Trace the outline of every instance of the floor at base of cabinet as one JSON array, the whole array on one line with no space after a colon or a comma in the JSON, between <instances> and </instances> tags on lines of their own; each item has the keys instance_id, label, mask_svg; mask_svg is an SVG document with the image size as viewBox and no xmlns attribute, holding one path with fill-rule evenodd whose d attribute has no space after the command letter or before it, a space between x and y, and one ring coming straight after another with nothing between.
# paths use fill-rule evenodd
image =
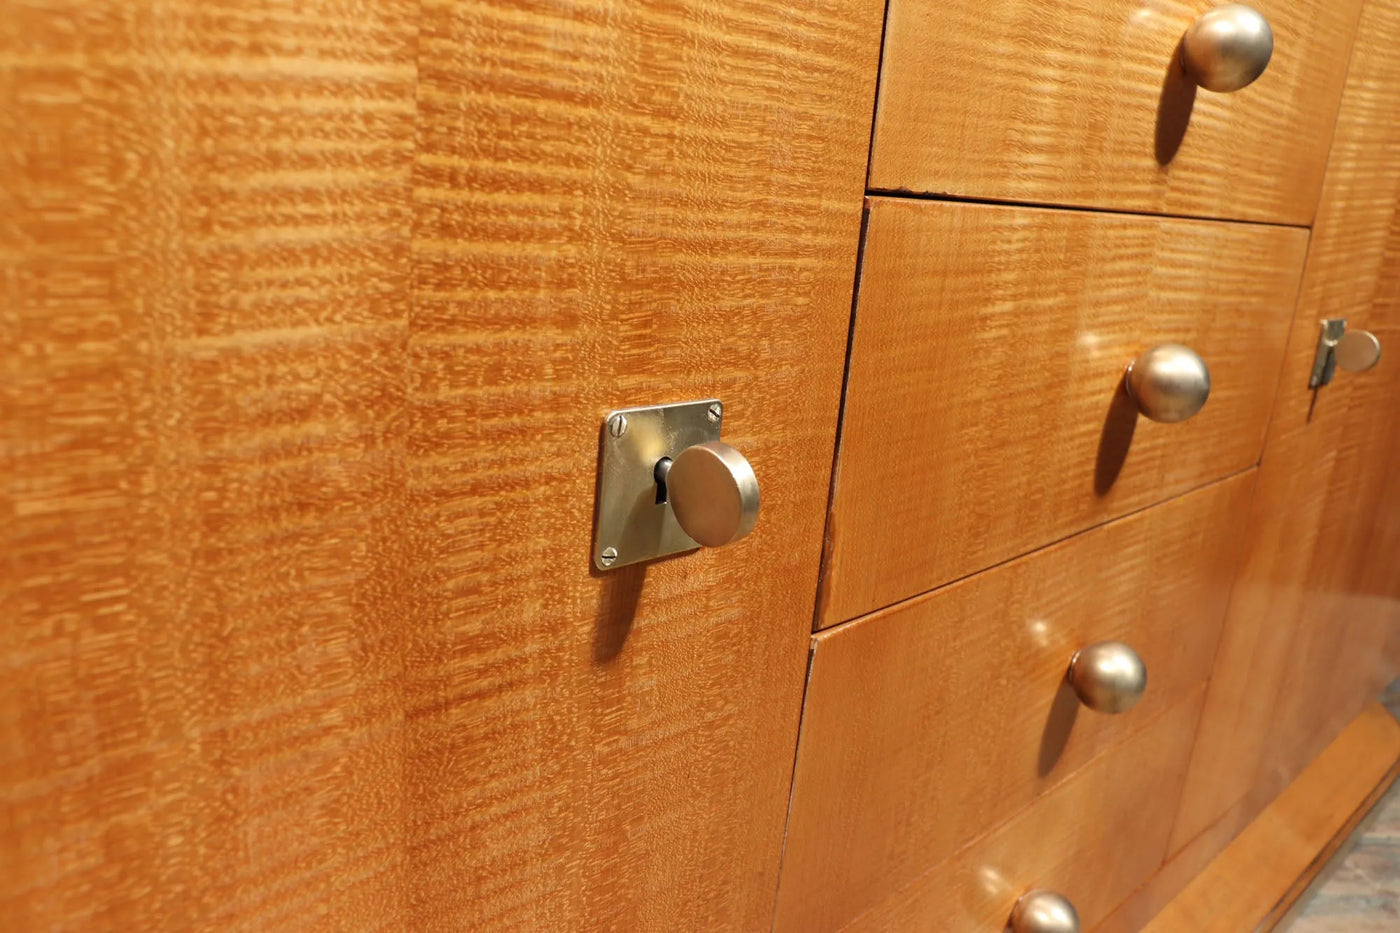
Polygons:
<instances>
[{"instance_id":1,"label":"floor at base of cabinet","mask_svg":"<svg viewBox=\"0 0 1400 933\"><path fill-rule=\"evenodd\" d=\"M1400 933L1400 782L1396 782L1324 870L1317 881L1285 920L1275 929L1280 933ZM1393 714L1400 718L1400 681L1388 688L1382 700Z\"/></svg>"},{"instance_id":2,"label":"floor at base of cabinet","mask_svg":"<svg viewBox=\"0 0 1400 933\"><path fill-rule=\"evenodd\" d=\"M1281 933L1395 933L1400 930L1400 785L1399 781L1385 796L1324 873L1319 883L1308 893L1290 918L1276 928Z\"/></svg>"}]
</instances>

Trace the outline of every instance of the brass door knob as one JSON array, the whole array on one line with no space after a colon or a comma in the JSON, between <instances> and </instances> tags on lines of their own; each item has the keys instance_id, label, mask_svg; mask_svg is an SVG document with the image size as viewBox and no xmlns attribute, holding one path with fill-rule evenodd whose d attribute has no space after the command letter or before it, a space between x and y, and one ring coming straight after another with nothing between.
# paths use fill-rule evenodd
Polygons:
<instances>
[{"instance_id":1,"label":"brass door knob","mask_svg":"<svg viewBox=\"0 0 1400 933\"><path fill-rule=\"evenodd\" d=\"M1080 933L1080 922L1074 906L1064 895L1049 890L1035 890L1024 895L1017 902L1010 917L1009 928L1012 933Z\"/></svg>"},{"instance_id":2,"label":"brass door knob","mask_svg":"<svg viewBox=\"0 0 1400 933\"><path fill-rule=\"evenodd\" d=\"M1129 364L1126 375L1126 387L1142 414L1152 420L1167 423L1181 422L1195 415L1206 404L1211 388L1210 374L1204 360L1190 348L1177 344L1163 344L1149 349Z\"/></svg>"},{"instance_id":3,"label":"brass door knob","mask_svg":"<svg viewBox=\"0 0 1400 933\"><path fill-rule=\"evenodd\" d=\"M1106 713L1120 713L1131 709L1141 698L1147 686L1147 670L1141 658L1129 645L1115 641L1104 641L1089 645L1079 650L1071 660L1068 673L1068 682L1082 703L1091 710Z\"/></svg>"},{"instance_id":4,"label":"brass door knob","mask_svg":"<svg viewBox=\"0 0 1400 933\"><path fill-rule=\"evenodd\" d=\"M688 446L672 460L664 459L657 464L656 481L664 486L666 499L683 531L701 545L717 548L746 536L755 525L759 513L760 499L757 477L747 459L733 447L718 441Z\"/></svg>"},{"instance_id":5,"label":"brass door knob","mask_svg":"<svg viewBox=\"0 0 1400 933\"><path fill-rule=\"evenodd\" d=\"M1265 70L1271 58L1274 42L1271 27L1263 15L1244 4L1226 4L1211 9L1197 18L1187 30L1181 41L1181 60L1187 75L1199 86L1211 91L1230 92L1240 90L1255 81Z\"/></svg>"}]
</instances>

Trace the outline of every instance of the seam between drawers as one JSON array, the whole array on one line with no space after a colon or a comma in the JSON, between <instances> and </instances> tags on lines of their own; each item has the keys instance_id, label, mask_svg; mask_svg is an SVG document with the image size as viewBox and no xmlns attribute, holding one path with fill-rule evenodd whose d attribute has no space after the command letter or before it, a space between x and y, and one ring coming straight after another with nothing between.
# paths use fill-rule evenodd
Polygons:
<instances>
[{"instance_id":1,"label":"seam between drawers","mask_svg":"<svg viewBox=\"0 0 1400 933\"><path fill-rule=\"evenodd\" d=\"M928 598L952 586L1005 565L1028 557L1109 525L1125 520L1148 510L1238 478L1259 467L1257 461L1174 494L1077 530L944 582L935 587L871 609L849 618L814 631L814 635L823 637L852 625L870 620L916 600ZM826 568L824 556L822 569L824 577ZM824 587L819 593L818 605L824 592Z\"/></svg>"},{"instance_id":2,"label":"seam between drawers","mask_svg":"<svg viewBox=\"0 0 1400 933\"><path fill-rule=\"evenodd\" d=\"M1168 213L1087 205L1073 205L1009 199L1002 199L942 194L928 194L896 189L867 188L867 196L885 198L926 202L938 202L1062 211L1078 213L1109 214L1175 220L1199 221L1209 223L1240 224L1292 229L1311 229L1311 223L1284 223L1254 219L1222 217L1209 215Z\"/></svg>"}]
</instances>

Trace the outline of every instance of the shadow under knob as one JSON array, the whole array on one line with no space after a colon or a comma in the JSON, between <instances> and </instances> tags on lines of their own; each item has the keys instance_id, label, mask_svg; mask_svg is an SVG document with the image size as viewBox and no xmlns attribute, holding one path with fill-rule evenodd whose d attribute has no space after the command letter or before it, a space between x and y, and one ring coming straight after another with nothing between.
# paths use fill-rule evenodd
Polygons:
<instances>
[{"instance_id":1,"label":"shadow under knob","mask_svg":"<svg viewBox=\"0 0 1400 933\"><path fill-rule=\"evenodd\" d=\"M1126 376L1126 387L1142 414L1152 420L1167 423L1181 422L1195 415L1206 403L1212 386L1209 371L1203 359L1190 348L1177 344L1164 344L1149 349L1129 364Z\"/></svg>"},{"instance_id":2,"label":"shadow under knob","mask_svg":"<svg viewBox=\"0 0 1400 933\"><path fill-rule=\"evenodd\" d=\"M1011 915L1009 926L1011 933L1080 933L1080 923L1076 910L1068 898L1056 892L1044 890L1035 890L1024 895L1017 902Z\"/></svg>"},{"instance_id":3,"label":"shadow under knob","mask_svg":"<svg viewBox=\"0 0 1400 933\"><path fill-rule=\"evenodd\" d=\"M678 522L687 535L706 547L718 547L740 539L751 531L758 517L760 502L758 481L752 467L744 456L729 445L716 441L689 446L675 457L664 474L668 500Z\"/></svg>"},{"instance_id":4,"label":"shadow under knob","mask_svg":"<svg viewBox=\"0 0 1400 933\"><path fill-rule=\"evenodd\" d=\"M1147 686L1147 670L1141 658L1130 646L1118 641L1104 641L1089 645L1079 650L1071 660L1068 675L1069 683L1082 703L1092 711L1107 713L1120 713L1131 709L1142 698Z\"/></svg>"},{"instance_id":5,"label":"shadow under knob","mask_svg":"<svg viewBox=\"0 0 1400 933\"><path fill-rule=\"evenodd\" d=\"M1196 19L1182 37L1180 51L1182 64L1188 76L1201 87L1214 92L1233 92L1246 87L1262 75L1270 61L1274 44L1272 30L1264 16L1252 8L1242 4L1226 4L1211 9Z\"/></svg>"}]
</instances>

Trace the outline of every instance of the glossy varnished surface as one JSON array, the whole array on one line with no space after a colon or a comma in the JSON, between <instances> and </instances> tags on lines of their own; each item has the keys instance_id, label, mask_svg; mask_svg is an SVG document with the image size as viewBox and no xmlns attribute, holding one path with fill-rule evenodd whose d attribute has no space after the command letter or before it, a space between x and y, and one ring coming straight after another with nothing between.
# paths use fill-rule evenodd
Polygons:
<instances>
[{"instance_id":1,"label":"glossy varnished surface","mask_svg":"<svg viewBox=\"0 0 1400 933\"><path fill-rule=\"evenodd\" d=\"M1204 680L1210 669L1253 487L1252 471L1093 531L936 592L816 636L776 915L779 930L832 929L853 918L1016 811L1090 759L1177 702ZM1082 646L1109 638L1126 642L1143 658L1148 670L1148 691L1133 710L1115 716L1083 710L1064 680L1069 659Z\"/></svg>"},{"instance_id":2,"label":"glossy varnished surface","mask_svg":"<svg viewBox=\"0 0 1400 933\"><path fill-rule=\"evenodd\" d=\"M416 4L73 3L7 4L0 22L0 181L5 197L0 453L4 486L0 583L0 924L12 930L298 929L381 926L408 915L406 801L415 778L405 770L405 667L412 633L404 468Z\"/></svg>"},{"instance_id":3,"label":"glossy varnished surface","mask_svg":"<svg viewBox=\"0 0 1400 933\"><path fill-rule=\"evenodd\" d=\"M915 880L843 929L855 933L921 930L960 931L1002 931L1016 900L1029 889L1046 888L1063 893L1075 904L1084 930L1092 930L1109 910L1157 866L1164 853L1172 806L1179 791L1201 702L1201 688L1148 724L1125 742L1097 758L1020 813Z\"/></svg>"},{"instance_id":4,"label":"glossy varnished surface","mask_svg":"<svg viewBox=\"0 0 1400 933\"><path fill-rule=\"evenodd\" d=\"M1271 929L1301 891L1301 881L1312 877L1394 778L1400 759L1400 726L1385 708L1375 703L1365 709L1246 829L1151 922L1142 928L1144 933L1176 933L1187 930L1203 933L1235 933L1242 930Z\"/></svg>"},{"instance_id":5,"label":"glossy varnished surface","mask_svg":"<svg viewBox=\"0 0 1400 933\"><path fill-rule=\"evenodd\" d=\"M411 765L424 776L416 794L423 917L449 929L756 928L771 917L807 652L807 640L846 341L860 214L858 197L881 9L879 0L829 0L796 8L733 0L671 4L558 4L541 11L478 1L425 6L420 47L411 408L415 432L411 479L423 546L415 645L419 660ZM724 440L745 453L764 487L763 517L739 544L602 575L589 571L600 416L612 408L710 397L724 400Z\"/></svg>"},{"instance_id":6,"label":"glossy varnished surface","mask_svg":"<svg viewBox=\"0 0 1400 933\"><path fill-rule=\"evenodd\" d=\"M1400 281L1400 126L1394 118L1400 99L1400 2L1370 0L1364 13L1265 451L1241 577L1235 587L1173 846L1182 847L1248 794L1256 810L1269 800L1254 787L1283 784L1311 760L1395 673L1394 643L1400 632L1400 417L1400 354ZM1357 375L1344 372L1315 395L1306 387L1322 317L1342 317L1379 335L1386 353L1377 368Z\"/></svg>"},{"instance_id":7,"label":"glossy varnished surface","mask_svg":"<svg viewBox=\"0 0 1400 933\"><path fill-rule=\"evenodd\" d=\"M0 909L18 929L755 929L770 921L800 703L849 314L882 2L821 2L796 8L709 0L693 3L104 3L20 5L0 17L5 263L3 448L7 502L0 692ZM740 545L603 577L589 569L600 416L614 406L724 398L726 439L748 454L764 484L764 520Z\"/></svg>"},{"instance_id":8,"label":"glossy varnished surface","mask_svg":"<svg viewBox=\"0 0 1400 933\"><path fill-rule=\"evenodd\" d=\"M1178 0L1118 0L1049 4L1033 0L890 0L870 177L872 188L1303 224L1312 219L1361 0L1252 0L1275 30L1275 52L1266 73L1252 85L1234 94L1196 92L1175 61L1177 42L1198 13L1212 5Z\"/></svg>"},{"instance_id":9,"label":"glossy varnished surface","mask_svg":"<svg viewBox=\"0 0 1400 933\"><path fill-rule=\"evenodd\" d=\"M1258 459L1307 239L1306 231L1277 227L876 198L870 204L819 624L830 625L895 602L1114 517L1251 466ZM1164 341L1185 343L1203 355L1212 375L1211 397L1199 414L1183 424L1161 424L1141 418L1120 385L1125 366L1142 351Z\"/></svg>"}]
</instances>

